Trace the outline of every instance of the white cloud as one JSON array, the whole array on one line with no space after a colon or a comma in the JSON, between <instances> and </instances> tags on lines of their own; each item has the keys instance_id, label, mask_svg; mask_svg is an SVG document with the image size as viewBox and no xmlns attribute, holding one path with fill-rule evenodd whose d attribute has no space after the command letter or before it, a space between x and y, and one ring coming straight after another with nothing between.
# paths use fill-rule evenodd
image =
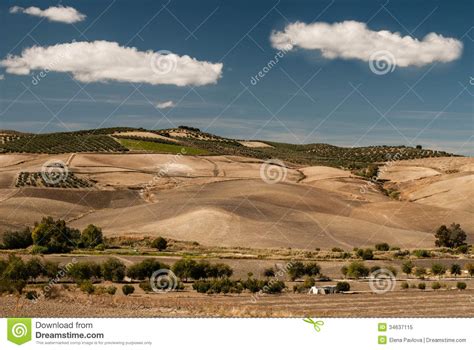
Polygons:
<instances>
[{"instance_id":1,"label":"white cloud","mask_svg":"<svg viewBox=\"0 0 474 350\"><path fill-rule=\"evenodd\" d=\"M0 80L4 80L5 79L4 74L0 74Z\"/></svg>"},{"instance_id":2,"label":"white cloud","mask_svg":"<svg viewBox=\"0 0 474 350\"><path fill-rule=\"evenodd\" d=\"M175 105L176 104L172 101L170 100L168 101L160 102L156 104L156 108L162 109L174 107Z\"/></svg>"},{"instance_id":3,"label":"white cloud","mask_svg":"<svg viewBox=\"0 0 474 350\"><path fill-rule=\"evenodd\" d=\"M274 31L271 35L270 39L273 47L278 49L299 48L309 50L319 50L324 58L331 59L339 58L348 59L357 59L365 61L369 61L372 54L379 51L388 51L394 56L398 67L421 66L435 62L447 62L455 60L461 56L463 46L462 42L453 38L447 38L435 33L429 33L421 40L408 36L402 36L398 33L385 30L377 31L370 30L365 23L353 21L346 21L338 23L330 24L322 22L308 24L297 22L287 25L283 31Z\"/></svg>"},{"instance_id":4,"label":"white cloud","mask_svg":"<svg viewBox=\"0 0 474 350\"><path fill-rule=\"evenodd\" d=\"M39 70L71 73L76 80L83 82L96 82L117 81L122 82L145 83L153 85L166 84L181 86L193 85L197 86L216 83L221 76L223 64L200 61L187 55L180 56L166 51L140 51L133 47L124 47L115 42L100 41L92 42L74 42L45 47L35 46L26 49L18 56L9 55L4 60L0 61L0 65L6 68L7 73L19 75L28 75L33 70Z\"/></svg>"},{"instance_id":5,"label":"white cloud","mask_svg":"<svg viewBox=\"0 0 474 350\"><path fill-rule=\"evenodd\" d=\"M87 17L72 7L56 6L58 7L50 7L44 10L37 7L30 7L26 8L15 6L10 8L10 13L22 13L34 16L47 18L50 21L61 22L70 24L82 21Z\"/></svg>"}]
</instances>

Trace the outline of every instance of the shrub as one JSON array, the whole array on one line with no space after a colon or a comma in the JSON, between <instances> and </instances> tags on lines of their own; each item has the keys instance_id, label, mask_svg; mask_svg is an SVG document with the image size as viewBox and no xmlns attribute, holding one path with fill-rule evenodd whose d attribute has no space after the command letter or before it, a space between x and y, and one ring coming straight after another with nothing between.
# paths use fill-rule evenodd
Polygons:
<instances>
[{"instance_id":1,"label":"shrub","mask_svg":"<svg viewBox=\"0 0 474 350\"><path fill-rule=\"evenodd\" d=\"M374 256L373 252L371 249L367 248L368 249L358 249L356 254L358 254L356 255L364 260L373 260Z\"/></svg>"},{"instance_id":2,"label":"shrub","mask_svg":"<svg viewBox=\"0 0 474 350\"><path fill-rule=\"evenodd\" d=\"M262 289L263 292L269 294L278 294L282 292L286 287L285 283L283 281L277 280L270 280L272 281L268 281Z\"/></svg>"},{"instance_id":3,"label":"shrub","mask_svg":"<svg viewBox=\"0 0 474 350\"><path fill-rule=\"evenodd\" d=\"M414 265L412 261L408 260L409 261L405 261L402 265L402 270L407 276L408 277L413 271Z\"/></svg>"},{"instance_id":4,"label":"shrub","mask_svg":"<svg viewBox=\"0 0 474 350\"><path fill-rule=\"evenodd\" d=\"M413 253L416 257L421 258L429 258L431 257L431 253L427 250L414 250Z\"/></svg>"},{"instance_id":5,"label":"shrub","mask_svg":"<svg viewBox=\"0 0 474 350\"><path fill-rule=\"evenodd\" d=\"M38 295L37 291L33 290L29 290L31 291L27 291L25 295L25 298L29 300L34 300L38 299Z\"/></svg>"},{"instance_id":6,"label":"shrub","mask_svg":"<svg viewBox=\"0 0 474 350\"><path fill-rule=\"evenodd\" d=\"M457 289L461 290L465 290L467 287L466 283L464 282L458 282L456 285Z\"/></svg>"},{"instance_id":7,"label":"shrub","mask_svg":"<svg viewBox=\"0 0 474 350\"><path fill-rule=\"evenodd\" d=\"M76 247L76 244L80 237L79 230L67 227L66 222L63 220L54 221L52 217L43 217L40 223L35 224L32 233L32 238L35 245L46 247L46 253L65 253L69 252Z\"/></svg>"},{"instance_id":8,"label":"shrub","mask_svg":"<svg viewBox=\"0 0 474 350\"><path fill-rule=\"evenodd\" d=\"M456 251L459 253L463 254L467 254L469 251L469 246L467 244L463 244L456 248Z\"/></svg>"},{"instance_id":9,"label":"shrub","mask_svg":"<svg viewBox=\"0 0 474 350\"><path fill-rule=\"evenodd\" d=\"M381 251L389 251L390 249L390 247L388 243L380 243L375 245L376 250Z\"/></svg>"},{"instance_id":10,"label":"shrub","mask_svg":"<svg viewBox=\"0 0 474 350\"><path fill-rule=\"evenodd\" d=\"M424 283L419 283L418 285L418 289L423 290L427 289L426 288L426 284Z\"/></svg>"},{"instance_id":11,"label":"shrub","mask_svg":"<svg viewBox=\"0 0 474 350\"><path fill-rule=\"evenodd\" d=\"M334 247L330 250L333 252L344 252L344 250L338 247Z\"/></svg>"},{"instance_id":12,"label":"shrub","mask_svg":"<svg viewBox=\"0 0 474 350\"><path fill-rule=\"evenodd\" d=\"M79 286L81 291L88 294L92 294L95 292L95 288L92 283L91 281L87 280L83 281L82 281Z\"/></svg>"},{"instance_id":13,"label":"shrub","mask_svg":"<svg viewBox=\"0 0 474 350\"><path fill-rule=\"evenodd\" d=\"M193 271L195 275L196 270L195 268L196 264L196 260L186 259L181 259L174 264L171 269L175 274L177 276L181 279L185 280L187 282L188 278L192 278Z\"/></svg>"},{"instance_id":14,"label":"shrub","mask_svg":"<svg viewBox=\"0 0 474 350\"><path fill-rule=\"evenodd\" d=\"M106 293L110 295L115 295L115 294L117 290L118 289L114 286L109 286L108 288L107 286Z\"/></svg>"},{"instance_id":15,"label":"shrub","mask_svg":"<svg viewBox=\"0 0 474 350\"><path fill-rule=\"evenodd\" d=\"M263 272L264 277L273 277L275 276L275 272L273 268L266 268Z\"/></svg>"},{"instance_id":16,"label":"shrub","mask_svg":"<svg viewBox=\"0 0 474 350\"><path fill-rule=\"evenodd\" d=\"M397 251L393 254L395 258L402 258L409 255L411 253L407 250L399 250Z\"/></svg>"},{"instance_id":17,"label":"shrub","mask_svg":"<svg viewBox=\"0 0 474 350\"><path fill-rule=\"evenodd\" d=\"M462 273L461 266L458 264L453 264L450 269L450 273L455 276L460 275Z\"/></svg>"},{"instance_id":18,"label":"shrub","mask_svg":"<svg viewBox=\"0 0 474 350\"><path fill-rule=\"evenodd\" d=\"M103 244L103 236L102 231L100 228L95 226L91 224L90 224L82 231L80 239L81 245L86 248L93 248L99 245L99 244Z\"/></svg>"},{"instance_id":19,"label":"shrub","mask_svg":"<svg viewBox=\"0 0 474 350\"><path fill-rule=\"evenodd\" d=\"M401 288L404 289L408 289L409 288L409 284L406 282L402 282L401 284Z\"/></svg>"},{"instance_id":20,"label":"shrub","mask_svg":"<svg viewBox=\"0 0 474 350\"><path fill-rule=\"evenodd\" d=\"M435 282L431 284L433 285L431 286L433 290L437 290L441 288L441 284L439 282Z\"/></svg>"},{"instance_id":21,"label":"shrub","mask_svg":"<svg viewBox=\"0 0 474 350\"><path fill-rule=\"evenodd\" d=\"M417 267L415 271L415 275L420 278L424 278L424 277L426 274L426 269L423 267Z\"/></svg>"},{"instance_id":22,"label":"shrub","mask_svg":"<svg viewBox=\"0 0 474 350\"><path fill-rule=\"evenodd\" d=\"M101 268L102 274L105 280L113 281L114 282L118 282L122 281L125 276L126 266L121 261L116 258L108 258L101 266Z\"/></svg>"},{"instance_id":23,"label":"shrub","mask_svg":"<svg viewBox=\"0 0 474 350\"><path fill-rule=\"evenodd\" d=\"M348 267L345 265L341 267L341 273L342 273L344 277L346 277L348 273Z\"/></svg>"},{"instance_id":24,"label":"shrub","mask_svg":"<svg viewBox=\"0 0 474 350\"><path fill-rule=\"evenodd\" d=\"M431 268L431 271L433 275L435 275L439 276L440 279L441 275L445 274L446 270L447 270L446 267L441 264L438 263L434 263Z\"/></svg>"},{"instance_id":25,"label":"shrub","mask_svg":"<svg viewBox=\"0 0 474 350\"><path fill-rule=\"evenodd\" d=\"M465 268L468 272L471 277L473 277L474 275L474 265L473 263L469 263L465 265Z\"/></svg>"},{"instance_id":26,"label":"shrub","mask_svg":"<svg viewBox=\"0 0 474 350\"><path fill-rule=\"evenodd\" d=\"M144 291L148 293L149 292L153 292L153 289L149 280L147 280L139 283L139 287Z\"/></svg>"},{"instance_id":27,"label":"shrub","mask_svg":"<svg viewBox=\"0 0 474 350\"><path fill-rule=\"evenodd\" d=\"M137 280L142 280L150 278L155 271L162 269L169 269L168 265L161 263L158 260L151 258L145 259L141 262L135 264L129 267L128 268L126 273L128 277Z\"/></svg>"},{"instance_id":28,"label":"shrub","mask_svg":"<svg viewBox=\"0 0 474 350\"><path fill-rule=\"evenodd\" d=\"M17 231L8 231L4 233L3 238L3 242L2 249L21 249L26 248L33 244L33 242L30 228L26 227L25 229Z\"/></svg>"},{"instance_id":29,"label":"shrub","mask_svg":"<svg viewBox=\"0 0 474 350\"><path fill-rule=\"evenodd\" d=\"M341 281L343 282L338 282L336 285L336 290L338 293L343 292L350 291L350 284L347 282Z\"/></svg>"},{"instance_id":30,"label":"shrub","mask_svg":"<svg viewBox=\"0 0 474 350\"><path fill-rule=\"evenodd\" d=\"M314 286L316 281L315 280L313 277L307 277L303 283L303 285L302 283L303 288L309 289Z\"/></svg>"},{"instance_id":31,"label":"shrub","mask_svg":"<svg viewBox=\"0 0 474 350\"><path fill-rule=\"evenodd\" d=\"M127 284L122 287L122 291L125 296L128 296L129 294L133 294L135 290L135 288L131 285Z\"/></svg>"},{"instance_id":32,"label":"shrub","mask_svg":"<svg viewBox=\"0 0 474 350\"><path fill-rule=\"evenodd\" d=\"M363 263L357 262L352 262L348 267L347 274L349 277L359 279L357 278L366 277L369 275L369 270Z\"/></svg>"},{"instance_id":33,"label":"shrub","mask_svg":"<svg viewBox=\"0 0 474 350\"><path fill-rule=\"evenodd\" d=\"M321 266L316 263L309 263L305 265L304 269L305 275L309 276L313 276L320 275L321 271Z\"/></svg>"},{"instance_id":34,"label":"shrub","mask_svg":"<svg viewBox=\"0 0 474 350\"><path fill-rule=\"evenodd\" d=\"M48 254L48 248L43 246L33 245L31 249L31 253L34 254L42 255L44 254Z\"/></svg>"},{"instance_id":35,"label":"shrub","mask_svg":"<svg viewBox=\"0 0 474 350\"><path fill-rule=\"evenodd\" d=\"M305 275L305 267L303 263L298 261L296 261L291 264L288 269L287 272L291 280L293 281Z\"/></svg>"},{"instance_id":36,"label":"shrub","mask_svg":"<svg viewBox=\"0 0 474 350\"><path fill-rule=\"evenodd\" d=\"M440 226L435 235L436 240L435 242L436 246L441 247L455 248L466 244L466 240L467 236L465 232L461 229L460 224L452 223L449 228L444 225Z\"/></svg>"},{"instance_id":37,"label":"shrub","mask_svg":"<svg viewBox=\"0 0 474 350\"><path fill-rule=\"evenodd\" d=\"M160 236L160 237L157 238L153 240L152 244L151 242L151 247L159 250L160 251L166 250L168 245L168 243L166 239Z\"/></svg>"}]
</instances>

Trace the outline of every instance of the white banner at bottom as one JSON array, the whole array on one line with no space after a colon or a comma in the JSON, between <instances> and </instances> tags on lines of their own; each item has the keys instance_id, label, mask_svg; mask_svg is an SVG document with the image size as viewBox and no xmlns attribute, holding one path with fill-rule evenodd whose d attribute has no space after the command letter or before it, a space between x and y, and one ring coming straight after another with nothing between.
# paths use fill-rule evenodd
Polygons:
<instances>
[{"instance_id":1,"label":"white banner at bottom","mask_svg":"<svg viewBox=\"0 0 474 350\"><path fill-rule=\"evenodd\" d=\"M0 349L27 349L137 349L165 349L191 347L198 349L218 349L235 350L264 348L273 349L292 349L302 347L306 349L314 349L324 345L333 348L381 349L473 349L474 323L472 318L310 318L303 319L289 318L119 318L9 318L0 320Z\"/></svg>"}]
</instances>

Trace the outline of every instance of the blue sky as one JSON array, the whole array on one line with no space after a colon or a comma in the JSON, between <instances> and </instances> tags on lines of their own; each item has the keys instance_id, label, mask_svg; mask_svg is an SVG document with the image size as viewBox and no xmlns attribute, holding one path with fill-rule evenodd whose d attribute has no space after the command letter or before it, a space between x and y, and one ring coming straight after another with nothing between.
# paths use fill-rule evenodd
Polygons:
<instances>
[{"instance_id":1,"label":"blue sky","mask_svg":"<svg viewBox=\"0 0 474 350\"><path fill-rule=\"evenodd\" d=\"M47 47L62 43L106 41L125 47L134 47L140 52L165 50L180 56L187 55L197 60L206 69L222 64L219 77L205 77L216 82L202 83L202 77L191 76L191 82L183 85L142 82L119 81L112 79L82 82L73 73L50 70L34 84L33 77L45 69L33 69L25 75L7 73L5 67L0 67L0 128L36 132L64 131L109 126L133 126L149 128L165 128L186 124L224 136L248 139L265 139L295 143L311 143L320 142L348 146L383 144L421 144L425 147L472 155L474 74L473 65L474 32L472 16L474 6L472 1L264 1L166 1L83 0L60 2L64 6L70 6L87 17L74 23L60 22L22 12L10 13L13 6L46 8L58 6L58 1L2 1L0 8L1 33L0 60L8 55L21 56L23 50L34 46ZM431 32L462 42L462 51L457 58L442 62L438 60L418 66L416 60L424 57L423 53L412 55L407 65L397 50L393 71L375 75L366 59L340 57L326 58L321 50L304 48L302 44L287 52L256 82L252 78L267 67L279 51L271 41L272 32L285 32L286 26L299 21L309 26L316 22L332 23L354 21L366 24L367 30L376 32L384 30L421 40ZM355 36L350 46L357 47L359 38ZM60 56L56 65L66 64ZM168 108L156 108L166 102Z\"/></svg>"}]
</instances>

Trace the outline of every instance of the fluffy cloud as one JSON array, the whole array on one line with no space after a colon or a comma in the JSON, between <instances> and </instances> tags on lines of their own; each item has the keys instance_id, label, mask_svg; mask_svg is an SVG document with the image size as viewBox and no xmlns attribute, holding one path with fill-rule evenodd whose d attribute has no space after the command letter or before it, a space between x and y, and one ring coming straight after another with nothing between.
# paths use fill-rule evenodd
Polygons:
<instances>
[{"instance_id":1,"label":"fluffy cloud","mask_svg":"<svg viewBox=\"0 0 474 350\"><path fill-rule=\"evenodd\" d=\"M70 24L82 21L87 17L72 7L56 6L58 7L50 7L44 10L37 7L30 7L26 8L15 6L10 8L10 13L22 13L34 16L46 18L51 21L61 22Z\"/></svg>"},{"instance_id":2,"label":"fluffy cloud","mask_svg":"<svg viewBox=\"0 0 474 350\"><path fill-rule=\"evenodd\" d=\"M197 86L215 83L221 77L223 64L200 61L187 55L180 56L166 51L140 51L133 47L124 47L115 42L100 41L92 42L74 42L45 47L35 46L26 49L18 56L9 55L4 60L0 61L0 65L6 68L7 73L19 75L28 75L33 70L39 70L71 73L76 80L83 82L96 82L117 81L122 82L145 83L153 85L166 84L181 86L193 85Z\"/></svg>"},{"instance_id":3,"label":"fluffy cloud","mask_svg":"<svg viewBox=\"0 0 474 350\"><path fill-rule=\"evenodd\" d=\"M170 108L175 106L175 103L173 101L169 100L170 101L160 102L156 104L156 108L161 109Z\"/></svg>"},{"instance_id":4,"label":"fluffy cloud","mask_svg":"<svg viewBox=\"0 0 474 350\"><path fill-rule=\"evenodd\" d=\"M389 51L395 59L398 67L421 66L435 62L447 62L455 60L461 56L463 46L461 42L453 38L447 38L435 33L429 33L421 41L410 36L401 36L400 33L383 30L379 31L371 31L364 22L346 21L338 23L330 24L322 22L308 24L297 22L287 25L283 31L274 31L271 35L270 39L273 47L278 49L299 48L310 50L320 50L323 57L330 59L340 58L347 59L357 59L365 61L369 61L372 54L379 51Z\"/></svg>"}]
</instances>

